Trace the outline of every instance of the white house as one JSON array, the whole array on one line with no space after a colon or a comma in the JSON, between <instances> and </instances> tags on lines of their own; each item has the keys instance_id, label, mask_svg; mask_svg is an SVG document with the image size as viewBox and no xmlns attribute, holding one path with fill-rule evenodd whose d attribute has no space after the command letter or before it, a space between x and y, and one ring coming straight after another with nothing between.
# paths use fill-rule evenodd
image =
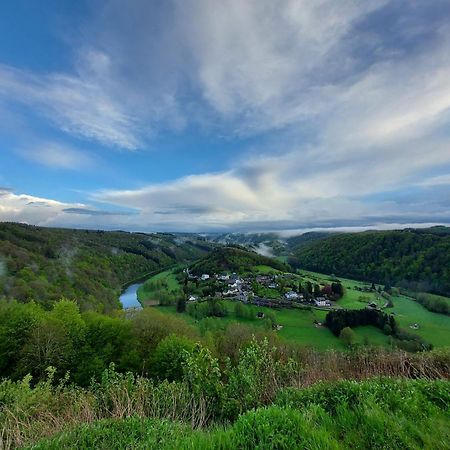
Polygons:
<instances>
[{"instance_id":1,"label":"white house","mask_svg":"<svg viewBox=\"0 0 450 450\"><path fill-rule=\"evenodd\" d=\"M217 279L220 281L225 281L229 280L230 276L228 275L217 275Z\"/></svg>"},{"instance_id":2,"label":"white house","mask_svg":"<svg viewBox=\"0 0 450 450\"><path fill-rule=\"evenodd\" d=\"M314 300L315 305L320 307L324 307L331 306L331 302L323 297L318 297L318 298Z\"/></svg>"},{"instance_id":3,"label":"white house","mask_svg":"<svg viewBox=\"0 0 450 450\"><path fill-rule=\"evenodd\" d=\"M195 301L199 298L197 296L191 295L190 297L189 295L188 301Z\"/></svg>"},{"instance_id":4,"label":"white house","mask_svg":"<svg viewBox=\"0 0 450 450\"><path fill-rule=\"evenodd\" d=\"M229 289L231 290L224 291L222 295L225 296L233 296L238 294L239 292L239 290L237 289Z\"/></svg>"},{"instance_id":5,"label":"white house","mask_svg":"<svg viewBox=\"0 0 450 450\"><path fill-rule=\"evenodd\" d=\"M204 281L209 279L210 277L210 275L208 274L202 274L201 276L201 280Z\"/></svg>"},{"instance_id":6,"label":"white house","mask_svg":"<svg viewBox=\"0 0 450 450\"><path fill-rule=\"evenodd\" d=\"M285 293L285 298L289 300L293 300L298 298L298 294L296 292L292 291Z\"/></svg>"}]
</instances>

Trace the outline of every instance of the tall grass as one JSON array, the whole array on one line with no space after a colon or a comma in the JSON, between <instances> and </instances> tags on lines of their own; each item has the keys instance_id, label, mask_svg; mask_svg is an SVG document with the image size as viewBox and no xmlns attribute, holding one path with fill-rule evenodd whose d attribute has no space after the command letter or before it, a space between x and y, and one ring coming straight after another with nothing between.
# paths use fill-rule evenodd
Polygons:
<instances>
[{"instance_id":1,"label":"tall grass","mask_svg":"<svg viewBox=\"0 0 450 450\"><path fill-rule=\"evenodd\" d=\"M6 380L0 383L0 449L7 450L23 446L83 424L88 425L105 419L120 420L135 417L181 423L188 429L200 430L210 426L225 424L251 409L269 406L275 402L281 407L299 409L300 403L307 403L301 392L314 392L314 385L323 381L332 382L330 389L320 388L321 394L333 399L344 389L347 395L363 395L351 385L340 390L338 380L363 380L381 376L404 379L418 379L425 384L414 387L425 405L429 403L439 407L437 398L449 399L442 394L449 391L429 388L423 380L449 380L450 374L450 352L441 350L418 354L409 354L399 351L373 350L369 352L331 352L321 353L309 350L270 347L267 342L254 343L242 351L236 365L219 372L218 367L208 352L198 352L183 380L178 382L159 382L129 373L117 373L113 366L103 374L102 378L85 389L68 383L68 378L55 383L53 370L49 370L48 379L33 386L30 375L18 382ZM368 404L369 400L378 404L384 395L399 399L395 389L390 391L381 384L377 395L362 400ZM296 404L283 401L283 395L293 399L302 398ZM318 403L327 414L334 414L324 403ZM309 402L312 409L319 396ZM417 411L416 404L410 411ZM348 404L355 400L349 397ZM407 415L406 408L401 414ZM356 420L353 411L352 420ZM446 381L441 386L450 384Z\"/></svg>"},{"instance_id":2,"label":"tall grass","mask_svg":"<svg viewBox=\"0 0 450 450\"><path fill-rule=\"evenodd\" d=\"M281 391L275 405L249 411L240 416L233 424L200 430L193 430L179 423L165 420L145 419L134 416L121 421L111 420L97 422L91 426L82 426L73 431L63 433L50 440L45 440L32 448L36 450L77 449L91 449L96 448L112 450L125 448L142 449L272 449L402 449L447 449L450 436L450 386L448 382L419 380L408 381L381 379L362 382L329 382L301 390L290 389Z\"/></svg>"}]
</instances>

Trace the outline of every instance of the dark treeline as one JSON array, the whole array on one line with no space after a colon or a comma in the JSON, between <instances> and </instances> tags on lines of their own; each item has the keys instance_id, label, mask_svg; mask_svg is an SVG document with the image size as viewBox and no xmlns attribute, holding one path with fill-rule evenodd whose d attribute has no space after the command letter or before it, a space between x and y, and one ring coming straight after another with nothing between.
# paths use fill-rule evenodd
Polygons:
<instances>
[{"instance_id":1,"label":"dark treeline","mask_svg":"<svg viewBox=\"0 0 450 450\"><path fill-rule=\"evenodd\" d=\"M203 273L211 274L215 273L232 272L241 273L251 271L254 266L262 265L266 265L278 270L285 271L289 271L289 266L275 259L263 256L257 253L238 246L217 247L208 256L199 261L191 267L192 273L199 275Z\"/></svg>"},{"instance_id":2,"label":"dark treeline","mask_svg":"<svg viewBox=\"0 0 450 450\"><path fill-rule=\"evenodd\" d=\"M335 336L339 336L340 332L346 327L350 327L353 328L358 326L371 325L383 330L387 335L396 334L399 329L394 317L375 309L365 308L364 309L352 310L341 309L328 312L325 321L327 327L332 331Z\"/></svg>"},{"instance_id":3,"label":"dark treeline","mask_svg":"<svg viewBox=\"0 0 450 450\"><path fill-rule=\"evenodd\" d=\"M77 301L83 310L91 309L105 311L120 307L118 295L123 284L141 275L180 262L191 261L203 256L212 246L202 239L190 236L181 237L169 234L154 234L60 229L44 228L12 223L0 223L0 297L12 298L25 302L33 300L49 308L56 301L63 297Z\"/></svg>"},{"instance_id":4,"label":"dark treeline","mask_svg":"<svg viewBox=\"0 0 450 450\"><path fill-rule=\"evenodd\" d=\"M450 228L442 227L434 227L427 229L410 229L398 231L377 231L337 234L294 247L294 252L297 264L306 269L351 278L401 287L418 292L423 291L446 295L450 294Z\"/></svg>"},{"instance_id":5,"label":"dark treeline","mask_svg":"<svg viewBox=\"0 0 450 450\"><path fill-rule=\"evenodd\" d=\"M372 325L380 329L387 335L392 336L392 344L405 350L414 352L417 351L429 350L433 347L418 335L405 331L407 330L400 329L394 317L379 310L368 308L363 309L353 310L340 309L328 312L325 321L326 326L332 331L335 336L340 336L342 331L348 328L352 328L360 326Z\"/></svg>"}]
</instances>

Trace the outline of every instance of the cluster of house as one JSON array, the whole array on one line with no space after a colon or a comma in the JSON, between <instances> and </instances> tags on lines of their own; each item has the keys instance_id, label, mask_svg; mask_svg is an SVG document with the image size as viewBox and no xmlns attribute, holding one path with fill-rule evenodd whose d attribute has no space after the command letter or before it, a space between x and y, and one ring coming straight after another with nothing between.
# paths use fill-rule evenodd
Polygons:
<instances>
[{"instance_id":1,"label":"cluster of house","mask_svg":"<svg viewBox=\"0 0 450 450\"><path fill-rule=\"evenodd\" d=\"M190 273L188 268L184 270L190 280L206 281L213 279L219 281L222 286L222 291L216 293L217 296L237 299L246 303L250 302L260 306L267 306L271 307L278 306L291 306L293 301L301 303L306 301L303 294L292 290L285 293L282 299L272 299L256 296L252 290L252 282L255 281L265 287L272 289L279 289L279 275L259 275L254 278L248 279L239 276L235 273L231 274L203 274L199 276ZM331 301L325 296L320 296L310 301L317 307L332 307ZM187 300L194 301L198 300L198 296L192 295Z\"/></svg>"}]
</instances>

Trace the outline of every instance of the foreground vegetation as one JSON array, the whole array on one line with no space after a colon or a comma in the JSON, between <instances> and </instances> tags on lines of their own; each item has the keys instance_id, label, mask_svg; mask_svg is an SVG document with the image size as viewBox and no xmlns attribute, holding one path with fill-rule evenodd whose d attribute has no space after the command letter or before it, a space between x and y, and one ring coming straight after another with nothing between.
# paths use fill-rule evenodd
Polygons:
<instances>
[{"instance_id":1,"label":"foreground vegetation","mask_svg":"<svg viewBox=\"0 0 450 450\"><path fill-rule=\"evenodd\" d=\"M45 438L32 448L42 449L141 448L275 448L280 449L303 448L422 448L445 449L449 438L450 383L442 378L448 373L450 354L430 354L410 359L400 354L379 354L373 359L354 358L346 362L337 357L342 372L326 372L325 379L353 378L366 381L328 381L309 386L314 369L312 365L300 370L294 359L285 360L284 355L264 342L254 342L241 351L237 363L224 372L219 369L217 360L204 348L195 347L186 355L180 380L159 382L131 374L120 374L112 367L104 372L100 380L85 388L53 382L53 371L49 369L49 378L32 388L29 377L15 383L7 381L0 384L0 419L3 449L30 445ZM374 373L373 363L378 373L423 379L370 378Z\"/></svg>"}]
</instances>

